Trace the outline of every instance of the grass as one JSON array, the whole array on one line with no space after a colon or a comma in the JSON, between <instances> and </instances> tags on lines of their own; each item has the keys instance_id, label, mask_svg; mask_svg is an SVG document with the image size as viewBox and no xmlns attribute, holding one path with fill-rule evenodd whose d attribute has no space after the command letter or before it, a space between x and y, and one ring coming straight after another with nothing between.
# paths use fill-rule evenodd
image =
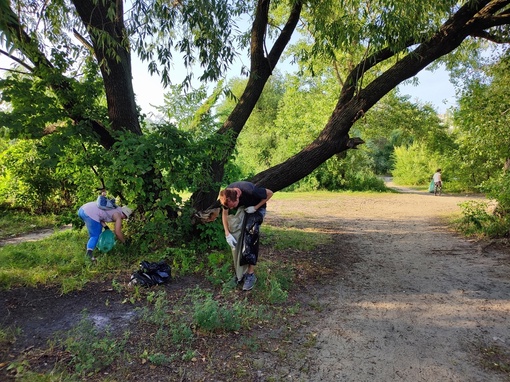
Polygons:
<instances>
[{"instance_id":1,"label":"grass","mask_svg":"<svg viewBox=\"0 0 510 382\"><path fill-rule=\"evenodd\" d=\"M262 233L264 236L264 241L272 247L278 250L293 249L305 251L310 251L321 245L326 244L331 242L331 236L314 230L306 229L301 229L290 227L277 227L266 225L262 227Z\"/></svg>"},{"instance_id":2,"label":"grass","mask_svg":"<svg viewBox=\"0 0 510 382\"><path fill-rule=\"evenodd\" d=\"M49 228L55 228L57 224L57 216L53 215L36 215L34 216L26 212L17 210L17 211L8 210L1 208L0 211L0 240L30 232L40 229Z\"/></svg>"},{"instance_id":3,"label":"grass","mask_svg":"<svg viewBox=\"0 0 510 382\"><path fill-rule=\"evenodd\" d=\"M60 286L63 293L81 289L90 281L112 278L128 269L137 270L140 260L155 261L170 259L173 275L206 274L209 281L218 286L226 284L231 275L231 256L229 252L218 252L207 255L196 253L185 248L165 248L141 260L129 247L119 244L109 253L98 255L98 265L92 267L85 255L85 244L87 240L86 229L56 232L49 237L35 242L25 242L0 247L0 290L20 286ZM277 250L295 249L307 252L319 245L328 243L331 239L328 235L308 229L281 227L272 227L262 224L262 241ZM37 216L33 217L21 212L6 212L0 219L0 224L4 236L19 234L40 228L54 226L56 220L55 216ZM278 271L280 265L268 263L260 268L259 283L263 284L267 292L266 301L283 301L290 283L284 274L291 274L292 270ZM314 198L337 198L340 194L331 192L277 193L275 197L299 201Z\"/></svg>"},{"instance_id":4,"label":"grass","mask_svg":"<svg viewBox=\"0 0 510 382\"><path fill-rule=\"evenodd\" d=\"M210 343L204 348L214 348L227 342L229 352L240 353L259 352L268 345L251 330L287 328L281 335L290 335L289 317L299 315L300 305L288 302L293 283L294 271L292 264L268 258L261 259L257 267L257 282L256 293L244 294L232 283L232 256L230 250L200 253L188 248L163 248L142 259L130 247L118 244L109 253L99 255L97 265L91 265L85 255L85 244L88 237L86 229L56 232L45 239L0 247L0 288L58 286L65 293L84 288L87 283L94 281L111 281L112 289L125 296L124 303L133 304L138 313L140 330L116 334L99 332L92 324L86 313L73 329L54 341L54 349L64 353L51 372L36 372L37 367L32 366L33 359L22 354L10 363L9 370L19 381L70 381L97 377L107 368L112 380L122 380L125 365L141 362L151 367L185 367L203 357L204 342ZM204 280L201 288L182 289L177 296L168 294L164 290L127 287L125 277L126 269L136 270L141 260L153 261L166 260L172 267L172 277L176 279L189 275L197 275ZM264 244L278 250L290 250L309 251L331 240L329 235L312 230L293 227L272 227L263 223L261 233ZM16 229L10 230L8 235L19 234L43 227L51 227L56 221L54 217L38 217L36 222L25 215L6 214L2 218L1 223L6 227L10 226L9 219L16 220ZM250 367L250 356L232 359L224 371L226 381ZM317 193L278 193L279 197L299 202L317 197ZM5 329L0 332L0 344L9 345L15 341L15 333ZM337 193L320 193L321 198L339 198Z\"/></svg>"},{"instance_id":5,"label":"grass","mask_svg":"<svg viewBox=\"0 0 510 382\"><path fill-rule=\"evenodd\" d=\"M14 245L7 245L0 247L0 289L6 289L19 286L33 286L56 285L61 287L63 293L82 288L87 282L100 279L108 275L113 275L119 270L133 267L134 258L128 255L126 246L119 245L106 255L100 255L98 262L99 267L92 266L85 255L85 244L88 237L85 230L77 231L70 230L55 233L49 237L37 241L25 242Z\"/></svg>"}]
</instances>

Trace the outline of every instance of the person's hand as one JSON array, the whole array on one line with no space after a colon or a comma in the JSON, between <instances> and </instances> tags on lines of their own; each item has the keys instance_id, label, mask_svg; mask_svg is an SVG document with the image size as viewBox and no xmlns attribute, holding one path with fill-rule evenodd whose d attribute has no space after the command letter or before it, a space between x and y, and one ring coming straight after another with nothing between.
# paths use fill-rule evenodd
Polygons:
<instances>
[{"instance_id":1,"label":"person's hand","mask_svg":"<svg viewBox=\"0 0 510 382\"><path fill-rule=\"evenodd\" d=\"M226 238L227 243L231 246L232 249L234 249L237 243L237 241L232 234L229 234Z\"/></svg>"},{"instance_id":2,"label":"person's hand","mask_svg":"<svg viewBox=\"0 0 510 382\"><path fill-rule=\"evenodd\" d=\"M110 229L106 224L104 227L105 232L107 230L111 230Z\"/></svg>"},{"instance_id":3,"label":"person's hand","mask_svg":"<svg viewBox=\"0 0 510 382\"><path fill-rule=\"evenodd\" d=\"M245 210L246 213L250 214L256 212L256 208L253 206L249 206L251 207L247 207Z\"/></svg>"}]
</instances>

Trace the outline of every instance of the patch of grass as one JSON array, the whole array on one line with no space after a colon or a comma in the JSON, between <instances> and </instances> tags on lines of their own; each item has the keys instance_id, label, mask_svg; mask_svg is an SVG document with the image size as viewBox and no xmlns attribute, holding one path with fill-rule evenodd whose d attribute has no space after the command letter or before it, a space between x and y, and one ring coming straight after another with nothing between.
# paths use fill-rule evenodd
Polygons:
<instances>
[{"instance_id":1,"label":"patch of grass","mask_svg":"<svg viewBox=\"0 0 510 382\"><path fill-rule=\"evenodd\" d=\"M0 289L7 289L18 286L27 286L50 285L61 286L63 293L82 288L89 280L100 280L115 274L120 270L135 268L136 260L130 256L127 248L120 244L107 254L98 254L98 262L94 265L85 257L85 245L89 237L85 230L68 230L55 233L49 237L33 242L24 242L13 245L7 245L0 247Z\"/></svg>"},{"instance_id":2,"label":"patch of grass","mask_svg":"<svg viewBox=\"0 0 510 382\"><path fill-rule=\"evenodd\" d=\"M9 328L0 328L0 346L4 346L7 345L16 341L17 337L21 335L21 329L17 328L13 328L7 327Z\"/></svg>"},{"instance_id":3,"label":"patch of grass","mask_svg":"<svg viewBox=\"0 0 510 382\"><path fill-rule=\"evenodd\" d=\"M265 243L271 245L274 249L279 250L294 249L304 251L310 251L321 245L331 242L331 236L314 230L282 227L277 227L266 225L262 227L262 233L264 237Z\"/></svg>"},{"instance_id":4,"label":"patch of grass","mask_svg":"<svg viewBox=\"0 0 510 382\"><path fill-rule=\"evenodd\" d=\"M75 382L78 380L74 377L69 375L65 372L58 372L54 371L50 374L43 374L35 372L27 369L31 366L27 363L25 366L20 369L16 368L15 373L17 382Z\"/></svg>"},{"instance_id":5,"label":"patch of grass","mask_svg":"<svg viewBox=\"0 0 510 382\"><path fill-rule=\"evenodd\" d=\"M488 346L481 346L480 351L482 358L482 363L486 368L500 372L504 373L510 376L510 351L501 347L497 345L492 345Z\"/></svg>"},{"instance_id":6,"label":"patch of grass","mask_svg":"<svg viewBox=\"0 0 510 382\"><path fill-rule=\"evenodd\" d=\"M66 231L57 233L50 237L34 242L25 242L15 245L6 245L0 248L0 287L4 289L14 286L29 286L59 284L64 280L84 273L85 263L83 245L86 241L86 237L76 232ZM80 252L82 256L78 256Z\"/></svg>"},{"instance_id":7,"label":"patch of grass","mask_svg":"<svg viewBox=\"0 0 510 382\"><path fill-rule=\"evenodd\" d=\"M258 351L260 347L260 343L259 339L255 336L250 336L246 337L242 337L241 340L241 344L242 346L247 348L248 349L252 352L256 352Z\"/></svg>"},{"instance_id":8,"label":"patch of grass","mask_svg":"<svg viewBox=\"0 0 510 382\"><path fill-rule=\"evenodd\" d=\"M55 215L33 215L20 210L15 211L6 209L0 209L0 240L30 232L35 230L47 228L56 228L58 221L58 217Z\"/></svg>"},{"instance_id":9,"label":"patch of grass","mask_svg":"<svg viewBox=\"0 0 510 382\"><path fill-rule=\"evenodd\" d=\"M206 332L222 332L237 331L243 328L249 328L253 322L264 317L263 311L259 310L259 307L250 304L245 300L238 300L233 302L221 301L214 299L213 293L196 288L191 295L193 308L192 311L193 324L199 329Z\"/></svg>"},{"instance_id":10,"label":"patch of grass","mask_svg":"<svg viewBox=\"0 0 510 382\"><path fill-rule=\"evenodd\" d=\"M464 235L474 237L490 237L488 238L500 237L507 234L510 226L510 222L508 220L508 216L502 216L488 212L488 203L484 201L477 201L471 200L459 204L462 211L462 216L452 222L453 226Z\"/></svg>"},{"instance_id":11,"label":"patch of grass","mask_svg":"<svg viewBox=\"0 0 510 382\"><path fill-rule=\"evenodd\" d=\"M74 367L76 373L85 376L90 373L96 373L105 367L113 363L123 353L127 340L128 334L120 338L116 338L108 332L100 333L85 311L81 320L76 327L71 330L68 336L63 343L64 349L71 354L71 363Z\"/></svg>"}]
</instances>

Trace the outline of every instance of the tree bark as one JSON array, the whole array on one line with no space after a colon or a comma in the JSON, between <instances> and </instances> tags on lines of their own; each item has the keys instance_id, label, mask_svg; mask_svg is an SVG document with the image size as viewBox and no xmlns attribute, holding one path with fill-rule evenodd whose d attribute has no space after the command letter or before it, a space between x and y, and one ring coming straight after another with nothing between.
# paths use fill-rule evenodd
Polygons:
<instances>
[{"instance_id":1,"label":"tree bark","mask_svg":"<svg viewBox=\"0 0 510 382\"><path fill-rule=\"evenodd\" d=\"M356 84L351 81L347 81L342 89L338 102L328 122L316 140L288 160L256 175L250 180L256 184L270 189L275 192L280 190L300 180L309 174L322 163L336 154L350 148L349 131L356 121L360 118L386 94L404 81L414 76L431 63L454 50L469 36L479 34L482 29L495 25L498 21L489 22L493 15L485 13L486 19L480 16L493 1L480 1L461 7L432 37L425 41L356 94ZM359 67L368 68L373 67L373 62L362 62L354 69L349 78L359 78ZM380 58L376 63L394 56L381 50Z\"/></svg>"},{"instance_id":2,"label":"tree bark","mask_svg":"<svg viewBox=\"0 0 510 382\"><path fill-rule=\"evenodd\" d=\"M142 135L137 112L134 91L132 84L131 56L123 17L123 1L113 0L102 1L80 0L72 0L83 23L88 29L96 57L100 67L104 83L108 107L109 120L114 131L129 131L138 135ZM109 16L109 9L115 9L115 16L113 20ZM104 42L105 33L112 41Z\"/></svg>"},{"instance_id":3,"label":"tree bark","mask_svg":"<svg viewBox=\"0 0 510 382\"><path fill-rule=\"evenodd\" d=\"M223 178L225 165L235 147L236 141L238 136L252 112L272 72L289 41L298 23L302 8L302 1L297 1L291 10L285 26L266 57L264 47L270 4L270 0L259 0L251 32L250 67L250 75L245 89L234 109L217 133L222 135L231 134L231 140L228 146L220 148L222 154L220 158L214 160L210 167L211 180L192 195L191 200L193 208L197 211L205 210L217 200L218 188Z\"/></svg>"},{"instance_id":4,"label":"tree bark","mask_svg":"<svg viewBox=\"0 0 510 382\"><path fill-rule=\"evenodd\" d=\"M497 13L508 5L510 1L494 0L479 0L470 2L459 8L442 26L434 35L423 41L409 41L407 46L418 45L413 51L407 54L365 87L358 91L358 84L364 73L379 63L393 57L395 53L390 49L384 49L361 62L351 73L346 80L340 93L338 102L331 116L319 136L300 152L284 162L254 176L250 181L276 192L298 181L308 175L321 164L334 155L355 147L362 142L359 138L349 138L349 132L355 122L359 119L386 94L402 82L414 76L431 63L454 50L469 36L490 36L486 29L496 26L510 23L509 12ZM204 222L210 221L211 212L219 204L212 200L209 208L196 214L197 220ZM226 123L223 129L233 128ZM236 137L240 125L234 130ZM205 208L203 204L195 207ZM240 101L239 108L244 107ZM256 48L251 54L257 53ZM490 41L497 41L494 37ZM257 61L252 59L252 64Z\"/></svg>"}]
</instances>

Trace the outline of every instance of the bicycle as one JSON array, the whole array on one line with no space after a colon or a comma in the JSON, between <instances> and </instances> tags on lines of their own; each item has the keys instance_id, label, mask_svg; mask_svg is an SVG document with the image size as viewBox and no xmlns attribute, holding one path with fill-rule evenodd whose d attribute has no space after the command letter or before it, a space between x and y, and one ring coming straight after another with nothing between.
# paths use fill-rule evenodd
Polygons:
<instances>
[{"instance_id":1,"label":"bicycle","mask_svg":"<svg viewBox=\"0 0 510 382\"><path fill-rule=\"evenodd\" d=\"M434 183L434 196L441 195L442 191L442 182L438 182Z\"/></svg>"}]
</instances>

